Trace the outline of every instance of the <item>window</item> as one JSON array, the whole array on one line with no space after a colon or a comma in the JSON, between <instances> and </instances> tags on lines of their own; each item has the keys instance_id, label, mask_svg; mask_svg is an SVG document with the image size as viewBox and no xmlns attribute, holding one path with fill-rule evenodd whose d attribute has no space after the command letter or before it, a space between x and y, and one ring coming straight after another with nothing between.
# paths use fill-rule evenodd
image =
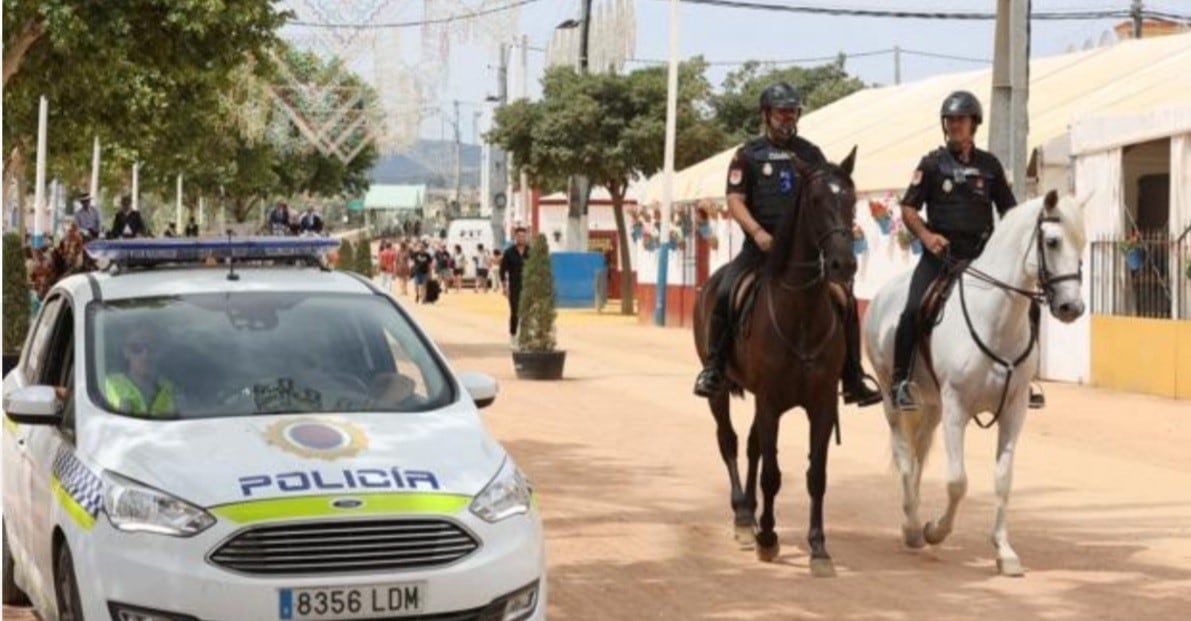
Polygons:
<instances>
[{"instance_id":1,"label":"window","mask_svg":"<svg viewBox=\"0 0 1191 621\"><path fill-rule=\"evenodd\" d=\"M440 360L426 347L409 322L388 299L373 294L257 293L187 295L94 303L88 308L88 335L91 344L88 365L92 400L109 411L136 416L183 419L306 412L412 412L439 408L455 398Z\"/></svg>"},{"instance_id":2,"label":"window","mask_svg":"<svg viewBox=\"0 0 1191 621\"><path fill-rule=\"evenodd\" d=\"M25 376L27 384L41 384L49 342L53 334L57 318L63 303L61 295L48 299L41 309L26 353Z\"/></svg>"}]
</instances>

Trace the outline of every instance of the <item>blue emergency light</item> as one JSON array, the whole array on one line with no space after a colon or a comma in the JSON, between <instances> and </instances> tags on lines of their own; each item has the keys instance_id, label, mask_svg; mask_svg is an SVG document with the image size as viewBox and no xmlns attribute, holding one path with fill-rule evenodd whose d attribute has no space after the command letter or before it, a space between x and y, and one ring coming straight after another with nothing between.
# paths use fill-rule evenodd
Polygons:
<instances>
[{"instance_id":1,"label":"blue emergency light","mask_svg":"<svg viewBox=\"0 0 1191 621\"><path fill-rule=\"evenodd\" d=\"M229 259L235 262L264 261L304 261L316 264L324 264L327 254L338 247L339 243L336 239L309 237L287 238L275 237L243 237L239 238L144 239L97 240L86 244L85 249L88 255L102 265L106 264L146 266L173 263L203 263L213 260L222 263Z\"/></svg>"}]
</instances>

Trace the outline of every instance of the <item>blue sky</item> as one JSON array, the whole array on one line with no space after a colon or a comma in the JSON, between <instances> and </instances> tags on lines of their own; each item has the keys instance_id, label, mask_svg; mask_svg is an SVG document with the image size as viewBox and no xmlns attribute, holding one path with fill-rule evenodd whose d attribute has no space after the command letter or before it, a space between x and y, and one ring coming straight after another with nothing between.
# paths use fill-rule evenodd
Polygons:
<instances>
[{"instance_id":1,"label":"blue sky","mask_svg":"<svg viewBox=\"0 0 1191 621\"><path fill-rule=\"evenodd\" d=\"M829 56L840 52L856 53L895 47L991 60L994 22L823 16L759 11L684 3L680 8L681 35L680 46L682 58L701 54L711 62L753 59L768 60ZM479 42L452 46L450 75L439 104L449 110L453 99L461 100L462 138L469 142L473 134L473 110L482 110L478 130L484 132L491 120L491 105L482 103L486 96L496 92L496 53L492 44ZM1099 39L1117 20L1033 22L1031 52L1035 56L1054 55ZM635 0L637 27L635 58L664 60L668 54L668 0ZM531 47L544 48L558 23L578 16L581 0L538 0L520 8L519 33L528 36ZM995 0L801 0L797 4L847 8L970 11L995 12ZM903 83L939 74L978 69L988 64L903 55L901 69ZM849 59L846 68L869 84L893 82L893 55ZM1050 11L1128 8L1130 0L1033 0L1033 11ZM423 16L421 0L391 0L387 18L393 21L418 20ZM400 32L405 61L416 64L421 49L420 28L408 28ZM544 54L531 50L528 61L530 96L536 96L544 65ZM1191 0L1146 0L1146 8L1181 13L1191 11ZM422 125L422 137L452 136L440 118L429 118ZM713 66L707 76L717 88L732 66ZM510 96L517 96L516 85L510 85ZM469 6L476 6L480 0L468 0ZM775 5L785 0L764 0ZM516 81L516 66L509 79ZM643 65L630 63L629 70Z\"/></svg>"}]
</instances>

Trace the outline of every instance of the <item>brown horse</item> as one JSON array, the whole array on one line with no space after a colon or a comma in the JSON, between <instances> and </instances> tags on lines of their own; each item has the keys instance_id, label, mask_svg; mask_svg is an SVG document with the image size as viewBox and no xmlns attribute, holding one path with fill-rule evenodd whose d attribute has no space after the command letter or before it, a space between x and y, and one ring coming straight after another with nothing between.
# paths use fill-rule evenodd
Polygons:
<instances>
[{"instance_id":1,"label":"brown horse","mask_svg":"<svg viewBox=\"0 0 1191 621\"><path fill-rule=\"evenodd\" d=\"M811 511L808 539L811 551L811 571L816 576L835 575L826 547L823 525L823 498L826 486L826 461L831 434L838 424L838 387L845 357L842 298L857 268L852 248L855 190L851 175L855 161L855 148L840 165L826 164L814 168L796 161L799 181L794 208L787 212L779 225L764 267L756 275L758 292L746 321L747 332L737 337L728 356L726 389L708 400L717 425L718 444L729 474L737 540L750 545L755 541L758 559L769 562L778 556L779 546L775 532L774 501L782 482L776 453L781 414L799 405L806 410L810 423L810 465L806 475ZM737 464L737 437L730 420L729 395L747 390L755 396L755 412L747 447L748 466L746 484L742 487ZM708 319L724 269L720 268L707 282L695 308L695 341L700 359L707 360ZM758 528L755 516L758 463L764 503Z\"/></svg>"}]
</instances>

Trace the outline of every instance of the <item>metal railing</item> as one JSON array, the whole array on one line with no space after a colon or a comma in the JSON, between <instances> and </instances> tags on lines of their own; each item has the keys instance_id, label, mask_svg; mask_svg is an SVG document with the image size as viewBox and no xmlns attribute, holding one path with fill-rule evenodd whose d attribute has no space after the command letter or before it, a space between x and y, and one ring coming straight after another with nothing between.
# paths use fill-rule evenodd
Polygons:
<instances>
[{"instance_id":1,"label":"metal railing","mask_svg":"<svg viewBox=\"0 0 1191 621\"><path fill-rule=\"evenodd\" d=\"M1167 319L1191 319L1191 239L1190 228L1177 238L1167 233L1148 232L1122 237L1103 238L1091 243L1090 290L1092 312L1096 314Z\"/></svg>"}]
</instances>

